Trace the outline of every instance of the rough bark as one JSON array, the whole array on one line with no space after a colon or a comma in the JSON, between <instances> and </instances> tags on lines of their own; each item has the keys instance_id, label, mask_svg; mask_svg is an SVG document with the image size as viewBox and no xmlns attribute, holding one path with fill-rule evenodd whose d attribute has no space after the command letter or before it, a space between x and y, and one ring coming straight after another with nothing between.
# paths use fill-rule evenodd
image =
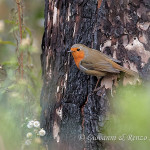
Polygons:
<instances>
[{"instance_id":1,"label":"rough bark","mask_svg":"<svg viewBox=\"0 0 150 150\"><path fill-rule=\"evenodd\" d=\"M47 134L44 140L49 150L50 149L78 150L86 148L88 150L100 150L105 148L105 144L103 142L96 140L90 140L91 137L95 137L101 134L101 131L107 118L107 112L109 108L110 94L114 83L112 78L103 78L100 83L98 92L93 92L97 79L94 77L86 75L78 70L72 58L67 52L74 43L81 43L92 48L99 50L120 60L122 65L133 70L138 71L141 76L144 80L149 80L150 74L150 48L149 50L150 42L150 0L103 0L56 0L58 1L50 0L45 0L45 26L42 44L42 50L41 59L43 75L43 86L41 94L41 105L42 109L41 116L41 126L46 130ZM84 136L86 140L81 140Z\"/></svg>"}]
</instances>

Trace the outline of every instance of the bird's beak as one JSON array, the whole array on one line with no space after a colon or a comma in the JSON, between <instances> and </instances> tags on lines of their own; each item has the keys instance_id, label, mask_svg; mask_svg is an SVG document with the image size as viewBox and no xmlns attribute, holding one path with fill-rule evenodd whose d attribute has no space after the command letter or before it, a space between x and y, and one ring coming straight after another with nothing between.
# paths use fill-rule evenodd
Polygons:
<instances>
[{"instance_id":1,"label":"bird's beak","mask_svg":"<svg viewBox=\"0 0 150 150\"><path fill-rule=\"evenodd\" d=\"M73 52L70 50L66 52L71 53Z\"/></svg>"}]
</instances>

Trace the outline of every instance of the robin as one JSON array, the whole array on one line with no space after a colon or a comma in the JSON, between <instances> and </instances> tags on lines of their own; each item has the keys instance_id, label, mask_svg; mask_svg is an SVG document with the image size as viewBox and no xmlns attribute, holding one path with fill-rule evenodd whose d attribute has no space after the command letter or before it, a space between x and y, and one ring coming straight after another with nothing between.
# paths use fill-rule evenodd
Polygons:
<instances>
[{"instance_id":1,"label":"robin","mask_svg":"<svg viewBox=\"0 0 150 150\"><path fill-rule=\"evenodd\" d=\"M98 82L99 84L99 79L102 77L107 75L111 73L112 74L119 74L120 72L124 72L125 74L126 75L134 77L138 77L138 73L129 69L123 67L116 63L120 62L119 61L111 57L106 55L103 53L99 51L88 47L82 44L74 44L71 48L70 52L72 53L75 63L78 68L79 69L83 72L89 75L92 75L97 77L98 79L96 86L97 87Z\"/></svg>"}]
</instances>

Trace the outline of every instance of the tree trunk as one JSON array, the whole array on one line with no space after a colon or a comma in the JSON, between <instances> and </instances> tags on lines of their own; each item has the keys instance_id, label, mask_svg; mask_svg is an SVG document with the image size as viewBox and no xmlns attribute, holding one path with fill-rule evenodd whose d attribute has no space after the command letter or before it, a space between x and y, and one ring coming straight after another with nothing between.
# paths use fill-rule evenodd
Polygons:
<instances>
[{"instance_id":1,"label":"tree trunk","mask_svg":"<svg viewBox=\"0 0 150 150\"><path fill-rule=\"evenodd\" d=\"M89 76L79 71L76 66L71 55L67 53L71 46L76 43L81 43L87 46L101 51L121 61L122 65L133 70L138 71L140 75L144 80L148 80L150 76L150 28L150 0L144 0L97 0L45 0L45 31L43 36L41 61L42 65L43 79L43 86L41 94L41 105L42 109L41 116L41 126L45 129L47 133L44 140L48 149L75 150L101 150L105 149L105 142L93 139L100 135L105 123L107 116L112 89L116 83L116 78L112 77L103 78L100 83L98 92L93 92L93 90L97 81L96 77ZM125 79L122 84L125 84Z\"/></svg>"}]
</instances>

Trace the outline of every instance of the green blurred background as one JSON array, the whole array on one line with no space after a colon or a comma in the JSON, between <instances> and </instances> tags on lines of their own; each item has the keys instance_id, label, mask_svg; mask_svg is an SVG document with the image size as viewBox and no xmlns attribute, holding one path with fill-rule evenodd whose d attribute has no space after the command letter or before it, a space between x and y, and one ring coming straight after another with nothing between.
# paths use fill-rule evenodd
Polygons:
<instances>
[{"instance_id":1,"label":"green blurred background","mask_svg":"<svg viewBox=\"0 0 150 150\"><path fill-rule=\"evenodd\" d=\"M41 51L41 45L42 37L44 29L44 0L27 0L21 1L21 5L23 12L23 39L24 45L21 47L17 46L17 41L19 44L19 37L18 18L17 5L15 0L0 0L0 150L22 150L26 149L30 150L43 149L39 136L36 132L40 129L30 129L26 126L30 120L40 120L40 110L41 112L40 104L40 96L42 84L41 65L40 57ZM23 79L20 79L18 71L19 64L18 63L18 58L21 52L22 50L24 54L24 74ZM26 135L29 131L33 134L32 138L27 139ZM16 52L17 48L18 48L20 52ZM31 140L31 144L26 141Z\"/></svg>"},{"instance_id":2,"label":"green blurred background","mask_svg":"<svg viewBox=\"0 0 150 150\"><path fill-rule=\"evenodd\" d=\"M132 150L139 150L143 149L144 150L148 150L150 146L150 118L149 120L150 112L150 90L149 83L148 85L140 86L133 86L119 87L116 91L117 94L114 97L111 102L111 110L109 116L109 121L106 123L105 128L105 132L104 132L106 135L115 136L117 137L115 141L113 142L111 141L112 143L120 147L119 149ZM118 148L115 149L118 150Z\"/></svg>"}]
</instances>

